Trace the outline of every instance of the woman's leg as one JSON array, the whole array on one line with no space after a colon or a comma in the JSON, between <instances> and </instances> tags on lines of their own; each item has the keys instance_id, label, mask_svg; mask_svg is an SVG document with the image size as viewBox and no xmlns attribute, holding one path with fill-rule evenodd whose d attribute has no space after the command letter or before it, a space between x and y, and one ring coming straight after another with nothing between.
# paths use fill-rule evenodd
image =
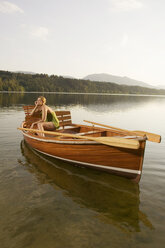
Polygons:
<instances>
[{"instance_id":1,"label":"woman's leg","mask_svg":"<svg viewBox=\"0 0 165 248\"><path fill-rule=\"evenodd\" d=\"M43 129L46 130L51 131L55 130L55 126L54 126L53 122L44 122L43 125Z\"/></svg>"},{"instance_id":2,"label":"woman's leg","mask_svg":"<svg viewBox=\"0 0 165 248\"><path fill-rule=\"evenodd\" d=\"M41 122L37 124L39 130L42 131L46 130L51 131L52 131L56 128L55 127L53 123L54 122ZM39 137L40 136L44 137L45 136L44 133L39 133Z\"/></svg>"},{"instance_id":3,"label":"woman's leg","mask_svg":"<svg viewBox=\"0 0 165 248\"><path fill-rule=\"evenodd\" d=\"M39 122L41 123L37 123L37 127L39 129L37 130L44 131L43 124L43 122ZM38 133L39 136L44 137L45 136L44 133Z\"/></svg>"}]
</instances>

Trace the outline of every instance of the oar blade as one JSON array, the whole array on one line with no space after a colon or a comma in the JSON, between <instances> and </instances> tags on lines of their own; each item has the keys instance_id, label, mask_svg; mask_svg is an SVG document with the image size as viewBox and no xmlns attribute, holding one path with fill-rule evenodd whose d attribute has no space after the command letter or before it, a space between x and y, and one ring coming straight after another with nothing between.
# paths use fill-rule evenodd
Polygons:
<instances>
[{"instance_id":1,"label":"oar blade","mask_svg":"<svg viewBox=\"0 0 165 248\"><path fill-rule=\"evenodd\" d=\"M95 139L97 140L101 143L106 145L118 147L123 148L135 149L139 149L140 145L139 141L138 140L128 139L123 138L109 137L99 137Z\"/></svg>"},{"instance_id":2,"label":"oar blade","mask_svg":"<svg viewBox=\"0 0 165 248\"><path fill-rule=\"evenodd\" d=\"M160 143L161 141L161 136L157 134L147 132L143 131L133 131L142 136L146 135L148 140L153 142Z\"/></svg>"}]
</instances>

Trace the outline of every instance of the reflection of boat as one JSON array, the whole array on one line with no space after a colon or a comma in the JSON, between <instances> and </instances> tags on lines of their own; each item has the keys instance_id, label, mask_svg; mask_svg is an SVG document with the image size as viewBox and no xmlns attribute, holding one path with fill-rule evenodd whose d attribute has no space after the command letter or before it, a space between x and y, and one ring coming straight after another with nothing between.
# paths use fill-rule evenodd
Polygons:
<instances>
[{"instance_id":1,"label":"reflection of boat","mask_svg":"<svg viewBox=\"0 0 165 248\"><path fill-rule=\"evenodd\" d=\"M96 212L96 217L108 224L115 226L125 232L140 232L140 221L147 227L153 229L152 225L145 214L139 210L139 186L123 178L121 178L105 173L100 173L89 170L71 166L64 162L50 158L37 152L32 149L22 140L21 145L22 154L25 158L25 162L20 160L20 163L26 167L30 173L34 173L39 181L43 184L49 183L55 188L63 191L65 195L72 198L73 201L83 206Z\"/></svg>"},{"instance_id":2,"label":"reflection of boat","mask_svg":"<svg viewBox=\"0 0 165 248\"><path fill-rule=\"evenodd\" d=\"M72 125L70 111L55 111L61 123L61 126L66 129L59 129L56 133L50 132L43 137L39 136L37 131L34 133L24 129L23 132L24 138L29 145L34 149L42 153L74 164L98 169L129 178L139 182L141 175L146 139L145 137L133 136L129 136L120 131L91 126L75 124ZM28 121L32 117L28 115L33 106L26 106L25 108L26 118L23 127L29 127L30 125ZM111 143L108 146L109 139ZM57 136L57 132L61 134ZM64 137L65 134L69 137ZM115 143L117 139L117 143Z\"/></svg>"}]
</instances>

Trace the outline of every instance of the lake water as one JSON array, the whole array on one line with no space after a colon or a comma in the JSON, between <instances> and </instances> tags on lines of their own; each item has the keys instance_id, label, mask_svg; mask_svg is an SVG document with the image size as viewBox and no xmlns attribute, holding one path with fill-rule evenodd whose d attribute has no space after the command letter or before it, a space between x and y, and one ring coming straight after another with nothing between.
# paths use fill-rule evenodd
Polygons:
<instances>
[{"instance_id":1,"label":"lake water","mask_svg":"<svg viewBox=\"0 0 165 248\"><path fill-rule=\"evenodd\" d=\"M10 248L80 248L137 247L142 248L165 247L165 144L164 140L165 134L165 97L146 96L94 95L50 94L46 94L47 104L56 110L71 110L73 123L83 123L84 119L132 130L143 130L159 134L163 137L161 144L147 142L142 176L139 186L126 179L89 169L82 168L40 156L27 147L23 140L23 136L17 128L24 118L23 105L31 105L40 94L0 94L0 99L0 248Z\"/></svg>"}]
</instances>

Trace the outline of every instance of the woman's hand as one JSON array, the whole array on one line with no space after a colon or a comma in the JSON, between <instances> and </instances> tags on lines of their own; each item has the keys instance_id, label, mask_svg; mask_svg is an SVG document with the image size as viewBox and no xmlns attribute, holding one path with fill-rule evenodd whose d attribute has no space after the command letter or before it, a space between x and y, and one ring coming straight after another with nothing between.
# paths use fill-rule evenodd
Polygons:
<instances>
[{"instance_id":1,"label":"woman's hand","mask_svg":"<svg viewBox=\"0 0 165 248\"><path fill-rule=\"evenodd\" d=\"M33 128L34 123L32 123L32 126L31 124L30 129L34 129Z\"/></svg>"},{"instance_id":2,"label":"woman's hand","mask_svg":"<svg viewBox=\"0 0 165 248\"><path fill-rule=\"evenodd\" d=\"M30 126L30 129L33 129L35 124L37 123L35 122L31 124L33 125Z\"/></svg>"},{"instance_id":3,"label":"woman's hand","mask_svg":"<svg viewBox=\"0 0 165 248\"><path fill-rule=\"evenodd\" d=\"M35 106L34 108L31 112L30 115L32 116L36 110L38 106L38 101L36 101L34 102Z\"/></svg>"}]
</instances>

